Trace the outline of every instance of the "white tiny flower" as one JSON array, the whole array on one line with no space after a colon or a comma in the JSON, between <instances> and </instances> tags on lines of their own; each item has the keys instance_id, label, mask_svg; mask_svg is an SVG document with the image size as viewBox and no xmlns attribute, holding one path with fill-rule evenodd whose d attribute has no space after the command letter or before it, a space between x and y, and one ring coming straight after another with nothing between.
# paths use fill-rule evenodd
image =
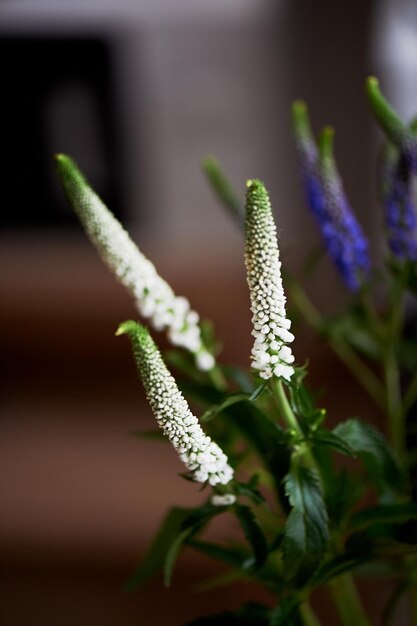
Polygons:
<instances>
[{"instance_id":1,"label":"white tiny flower","mask_svg":"<svg viewBox=\"0 0 417 626\"><path fill-rule=\"evenodd\" d=\"M133 296L139 313L150 322L155 330L166 330L168 338L174 345L184 347L194 354L197 367L202 370L210 369L215 365L214 357L208 353L202 341L200 329L198 325L199 315L191 309L187 298L176 296L172 289L158 274L153 264L143 255L127 233L92 189L71 159L64 155L57 155L56 160L59 173L65 190L90 239L97 249L102 258L119 280ZM205 354L209 356L200 358Z\"/></svg>"},{"instance_id":2,"label":"white tiny flower","mask_svg":"<svg viewBox=\"0 0 417 626\"><path fill-rule=\"evenodd\" d=\"M294 340L294 336L289 330L291 323L287 318L285 307L286 299L283 289L276 230L268 195L263 184L256 180L250 180L247 184L245 255L248 285L250 292L253 329L252 334L255 339L251 355L253 369L257 370L261 378L268 379L274 376L290 380L294 372L292 365L294 357L288 344Z\"/></svg>"},{"instance_id":3,"label":"white tiny flower","mask_svg":"<svg viewBox=\"0 0 417 626\"><path fill-rule=\"evenodd\" d=\"M217 484L227 484L232 480L234 472L228 463L227 457L220 448L202 429L197 419L192 413L186 401L177 386L176 382L164 364L162 357L146 328L134 322L130 321L121 325L117 334L127 334L131 340L136 363L143 382L146 394L158 424L170 440L188 470L192 473L194 480L201 482L207 482L213 486Z\"/></svg>"},{"instance_id":4,"label":"white tiny flower","mask_svg":"<svg viewBox=\"0 0 417 626\"><path fill-rule=\"evenodd\" d=\"M213 494L211 497L210 501L213 506L229 506L235 503L236 499L236 496L232 494L223 494L225 495L217 494Z\"/></svg>"}]
</instances>

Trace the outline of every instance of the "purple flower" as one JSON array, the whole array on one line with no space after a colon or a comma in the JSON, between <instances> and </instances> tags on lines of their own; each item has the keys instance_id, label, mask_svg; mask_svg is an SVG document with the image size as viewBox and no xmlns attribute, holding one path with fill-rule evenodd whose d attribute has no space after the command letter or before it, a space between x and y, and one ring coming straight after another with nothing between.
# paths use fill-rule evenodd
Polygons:
<instances>
[{"instance_id":1,"label":"purple flower","mask_svg":"<svg viewBox=\"0 0 417 626\"><path fill-rule=\"evenodd\" d=\"M389 248L394 257L401 260L417 260L417 217L413 199L412 186L412 173L409 159L404 154L400 154L395 147L390 144L384 150L381 170L380 170L382 193L382 200L385 211L385 221Z\"/></svg>"},{"instance_id":2,"label":"purple flower","mask_svg":"<svg viewBox=\"0 0 417 626\"><path fill-rule=\"evenodd\" d=\"M317 222L323 237L327 251L334 262L346 286L353 291L357 290L369 270L370 264L367 241L360 226L355 217L346 197L341 179L337 170L333 154L333 129L326 127L320 136L320 150L318 150L312 134L306 106L303 102L298 101L293 104L293 122L299 160L305 191L307 203Z\"/></svg>"}]
</instances>

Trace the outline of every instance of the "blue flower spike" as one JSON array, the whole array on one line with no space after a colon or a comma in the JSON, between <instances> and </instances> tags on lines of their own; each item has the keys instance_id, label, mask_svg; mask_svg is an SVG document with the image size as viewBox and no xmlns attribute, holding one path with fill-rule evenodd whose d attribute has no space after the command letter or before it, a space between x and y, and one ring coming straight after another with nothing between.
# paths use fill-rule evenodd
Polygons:
<instances>
[{"instance_id":1,"label":"blue flower spike","mask_svg":"<svg viewBox=\"0 0 417 626\"><path fill-rule=\"evenodd\" d=\"M327 210L327 219L321 224L321 228L328 252L335 263L347 287L353 291L358 290L370 267L368 243L347 199L334 157L333 147L334 137L334 129L328 126L323 129L319 139L319 158L320 170Z\"/></svg>"},{"instance_id":2,"label":"blue flower spike","mask_svg":"<svg viewBox=\"0 0 417 626\"><path fill-rule=\"evenodd\" d=\"M385 214L385 223L389 248L392 255L399 261L417 261L417 213L414 201L412 188L413 176L408 159L397 150L392 144L388 143L384 149L379 173L380 177L381 198Z\"/></svg>"},{"instance_id":3,"label":"blue flower spike","mask_svg":"<svg viewBox=\"0 0 417 626\"><path fill-rule=\"evenodd\" d=\"M321 134L318 148L312 132L306 104L302 101L298 100L293 103L292 118L302 178L305 190L307 204L316 219L328 252L340 273L345 284L352 291L357 291L370 266L367 242L347 200L334 158L333 151L334 130L330 127L326 127Z\"/></svg>"},{"instance_id":4,"label":"blue flower spike","mask_svg":"<svg viewBox=\"0 0 417 626\"><path fill-rule=\"evenodd\" d=\"M318 160L318 149L312 131L306 103L301 100L297 100L293 103L292 110L292 120L295 137L298 156L306 198L306 202L319 224L325 219L327 214L323 189L321 181Z\"/></svg>"}]
</instances>

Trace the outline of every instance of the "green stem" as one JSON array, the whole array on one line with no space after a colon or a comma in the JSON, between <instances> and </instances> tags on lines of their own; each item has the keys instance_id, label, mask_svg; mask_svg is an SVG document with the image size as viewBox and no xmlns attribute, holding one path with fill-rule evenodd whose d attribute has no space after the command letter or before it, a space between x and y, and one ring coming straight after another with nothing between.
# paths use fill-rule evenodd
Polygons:
<instances>
[{"instance_id":1,"label":"green stem","mask_svg":"<svg viewBox=\"0 0 417 626\"><path fill-rule=\"evenodd\" d=\"M227 381L220 368L217 365L211 369L208 373L210 379L216 389L220 391L226 391L228 386Z\"/></svg>"},{"instance_id":2,"label":"green stem","mask_svg":"<svg viewBox=\"0 0 417 626\"><path fill-rule=\"evenodd\" d=\"M405 419L406 415L403 402L401 389L400 372L396 354L396 346L401 335L403 326L404 312L403 299L406 281L406 267L401 274L395 285L391 295L391 304L383 339L383 363L386 392L385 398L389 433L391 442L398 455L402 458L406 450L406 436Z\"/></svg>"},{"instance_id":3,"label":"green stem","mask_svg":"<svg viewBox=\"0 0 417 626\"><path fill-rule=\"evenodd\" d=\"M345 574L332 581L331 588L344 626L371 626L364 612L359 595L356 589L354 581L350 574ZM289 403L281 380L276 380L275 385L276 395L282 416L291 430L301 437L304 436L302 430L294 413ZM322 484L322 479L318 465L310 449L306 448L304 452L304 457L308 466L316 471L319 478L320 484ZM313 626L314 622L306 622L306 626Z\"/></svg>"},{"instance_id":4,"label":"green stem","mask_svg":"<svg viewBox=\"0 0 417 626\"><path fill-rule=\"evenodd\" d=\"M322 626L321 623L308 601L304 601L300 606L300 612L304 626Z\"/></svg>"},{"instance_id":5,"label":"green stem","mask_svg":"<svg viewBox=\"0 0 417 626\"><path fill-rule=\"evenodd\" d=\"M364 612L361 600L353 580L352 575L345 574L336 578L329 583L333 598L336 605L342 622L344 626L371 626L370 622Z\"/></svg>"},{"instance_id":6,"label":"green stem","mask_svg":"<svg viewBox=\"0 0 417 626\"><path fill-rule=\"evenodd\" d=\"M405 449L405 441L406 437L405 422L403 412L400 384L400 377L398 365L392 346L387 346L386 353L384 359L384 368L386 384L386 404L388 421L389 437L395 451L402 459Z\"/></svg>"},{"instance_id":7,"label":"green stem","mask_svg":"<svg viewBox=\"0 0 417 626\"><path fill-rule=\"evenodd\" d=\"M304 437L303 432L293 411L289 403L281 380L276 379L275 384L275 388L277 395L279 407L281 409L282 415L286 422L286 423L290 430L297 434L300 438Z\"/></svg>"}]
</instances>

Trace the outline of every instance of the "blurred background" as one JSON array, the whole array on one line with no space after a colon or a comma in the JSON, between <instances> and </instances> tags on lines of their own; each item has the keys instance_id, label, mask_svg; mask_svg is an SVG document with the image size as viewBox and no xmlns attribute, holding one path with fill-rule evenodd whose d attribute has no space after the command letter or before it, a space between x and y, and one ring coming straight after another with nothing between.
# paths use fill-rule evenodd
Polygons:
<instances>
[{"instance_id":1,"label":"blurred background","mask_svg":"<svg viewBox=\"0 0 417 626\"><path fill-rule=\"evenodd\" d=\"M281 237L282 259L296 273L306 251L318 241L314 223L304 210L289 119L291 101L298 96L308 101L315 130L328 123L337 127L336 154L349 196L378 257L381 220L373 184L378 138L364 95L365 76L378 75L384 92L405 118L417 113L417 9L412 0L348 3L299 0L211 0L203 3L186 0L71 0L0 0L1 134L0 162L2 199L0 247L2 384L0 434L0 623L4 626L128 626L147 624L179 626L205 612L236 608L242 601L267 600L254 588L242 585L203 594L192 593L194 584L217 572L215 565L187 553L181 561L171 589L163 592L161 576L140 592L129 594L122 590L168 506L197 504L201 497L195 487L177 477L182 469L174 453L161 443L136 440L131 433L154 425L135 373L127 340L113 338L119 322L134 315L131 301L102 264L68 206L59 187L51 154L64 151L74 157L94 186L178 294L185 294L200 314L213 320L224 346L224 360L246 366L251 345L249 303L244 274L242 236L215 201L200 169L201 158L209 152L219 158L242 196L247 177L260 177L270 190ZM300 330L295 351L300 363L308 356L312 364L311 385L324 389L332 420L372 411L356 386L337 414L331 409L345 385L346 372L306 330ZM329 262L324 260L309 286L314 301L327 311L337 310L345 294ZM362 590L377 599L382 590L365 584ZM234 532L225 522L218 534ZM336 625L329 606L328 623Z\"/></svg>"}]
</instances>

